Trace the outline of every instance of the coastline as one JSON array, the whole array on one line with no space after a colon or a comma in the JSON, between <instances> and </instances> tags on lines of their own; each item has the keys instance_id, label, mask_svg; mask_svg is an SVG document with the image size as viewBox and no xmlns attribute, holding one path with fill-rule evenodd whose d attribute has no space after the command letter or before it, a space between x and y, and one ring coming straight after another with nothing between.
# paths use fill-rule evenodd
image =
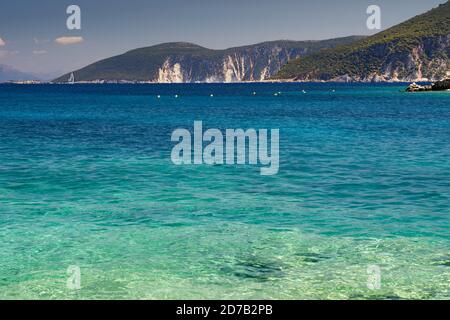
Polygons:
<instances>
[{"instance_id":1,"label":"coastline","mask_svg":"<svg viewBox=\"0 0 450 320\"><path fill-rule=\"evenodd\" d=\"M145 84L166 85L177 84L175 85L186 84L215 84L219 85L236 84L265 84L302 83L327 83L372 84L403 84L417 82L415 83L430 84L440 80L418 79L413 80L407 79L403 79L380 81L347 81L332 79L334 80L306 80L284 79L278 80L270 80L248 81L217 82L168 82L146 81L112 80L76 81L72 83L66 82L40 81L10 81L0 82L0 84L33 85L51 84L60 85L83 84Z\"/></svg>"}]
</instances>

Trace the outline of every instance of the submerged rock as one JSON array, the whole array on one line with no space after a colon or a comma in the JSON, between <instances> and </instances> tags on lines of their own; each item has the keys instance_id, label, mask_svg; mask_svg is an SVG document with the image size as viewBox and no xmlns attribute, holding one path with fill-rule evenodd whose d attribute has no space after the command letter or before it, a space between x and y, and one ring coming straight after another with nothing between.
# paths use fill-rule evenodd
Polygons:
<instances>
[{"instance_id":1,"label":"submerged rock","mask_svg":"<svg viewBox=\"0 0 450 320\"><path fill-rule=\"evenodd\" d=\"M317 263L327 259L330 259L330 257L322 254L309 252L303 252L305 253L301 253L295 254L300 257L301 261L308 263Z\"/></svg>"},{"instance_id":2,"label":"submerged rock","mask_svg":"<svg viewBox=\"0 0 450 320\"><path fill-rule=\"evenodd\" d=\"M226 265L221 268L222 272L226 272L227 274L231 274L237 277L245 279L254 279L260 281L270 281L276 279L283 278L285 275L284 269L288 268L283 263L276 259L274 260L265 258L265 257L253 255L241 257L231 263Z\"/></svg>"},{"instance_id":3,"label":"submerged rock","mask_svg":"<svg viewBox=\"0 0 450 320\"><path fill-rule=\"evenodd\" d=\"M234 266L235 269L233 273L236 276L242 278L247 278L256 279L260 281L268 281L276 278L280 278L284 277L283 267L277 263L270 261L243 261Z\"/></svg>"}]
</instances>

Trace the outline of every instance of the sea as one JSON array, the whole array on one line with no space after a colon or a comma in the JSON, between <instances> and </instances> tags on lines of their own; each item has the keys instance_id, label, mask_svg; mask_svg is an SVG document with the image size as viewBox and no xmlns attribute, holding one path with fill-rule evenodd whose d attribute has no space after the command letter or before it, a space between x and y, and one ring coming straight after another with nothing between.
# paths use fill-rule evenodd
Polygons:
<instances>
[{"instance_id":1,"label":"sea","mask_svg":"<svg viewBox=\"0 0 450 320\"><path fill-rule=\"evenodd\" d=\"M278 83L245 83L241 84L146 84L0 85L0 299L450 299L450 92L404 93L407 84ZM170 136L178 127L193 131L194 121L202 121L204 129L279 129L279 169L277 175L260 175L260 165L175 165L170 157L174 144Z\"/></svg>"}]
</instances>

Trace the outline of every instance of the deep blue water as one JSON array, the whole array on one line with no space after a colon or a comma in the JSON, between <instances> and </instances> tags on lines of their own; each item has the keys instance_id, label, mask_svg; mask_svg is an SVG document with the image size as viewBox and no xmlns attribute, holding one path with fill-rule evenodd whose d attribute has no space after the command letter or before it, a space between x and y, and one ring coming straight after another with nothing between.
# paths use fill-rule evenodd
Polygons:
<instances>
[{"instance_id":1,"label":"deep blue water","mask_svg":"<svg viewBox=\"0 0 450 320\"><path fill-rule=\"evenodd\" d=\"M450 92L404 94L405 84L289 84L87 85L0 85L0 242L0 298L342 298L449 298L450 232ZM194 120L202 120L204 128L280 129L280 170L276 176L260 176L260 166L175 166L170 159L172 131L179 127L193 130ZM82 289L75 292L66 288L66 270L71 264L81 267ZM382 272L382 287L378 291L366 288L368 265L378 265Z\"/></svg>"}]
</instances>

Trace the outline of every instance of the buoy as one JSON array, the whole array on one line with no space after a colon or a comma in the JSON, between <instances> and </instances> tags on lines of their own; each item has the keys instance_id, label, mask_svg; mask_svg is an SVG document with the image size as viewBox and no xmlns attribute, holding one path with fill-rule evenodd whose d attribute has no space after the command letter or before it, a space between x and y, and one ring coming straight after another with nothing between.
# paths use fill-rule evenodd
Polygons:
<instances>
[{"instance_id":1,"label":"buoy","mask_svg":"<svg viewBox=\"0 0 450 320\"><path fill-rule=\"evenodd\" d=\"M253 92L253 95L256 95L256 92Z\"/></svg>"},{"instance_id":2,"label":"buoy","mask_svg":"<svg viewBox=\"0 0 450 320\"><path fill-rule=\"evenodd\" d=\"M176 95L173 97L177 98L180 96Z\"/></svg>"},{"instance_id":3,"label":"buoy","mask_svg":"<svg viewBox=\"0 0 450 320\"><path fill-rule=\"evenodd\" d=\"M278 96L278 93L275 93L274 96Z\"/></svg>"},{"instance_id":4,"label":"buoy","mask_svg":"<svg viewBox=\"0 0 450 320\"><path fill-rule=\"evenodd\" d=\"M159 95L157 95L157 99L160 99L162 97Z\"/></svg>"},{"instance_id":5,"label":"buoy","mask_svg":"<svg viewBox=\"0 0 450 320\"><path fill-rule=\"evenodd\" d=\"M210 97L214 97L213 93L212 95L211 93Z\"/></svg>"}]
</instances>

